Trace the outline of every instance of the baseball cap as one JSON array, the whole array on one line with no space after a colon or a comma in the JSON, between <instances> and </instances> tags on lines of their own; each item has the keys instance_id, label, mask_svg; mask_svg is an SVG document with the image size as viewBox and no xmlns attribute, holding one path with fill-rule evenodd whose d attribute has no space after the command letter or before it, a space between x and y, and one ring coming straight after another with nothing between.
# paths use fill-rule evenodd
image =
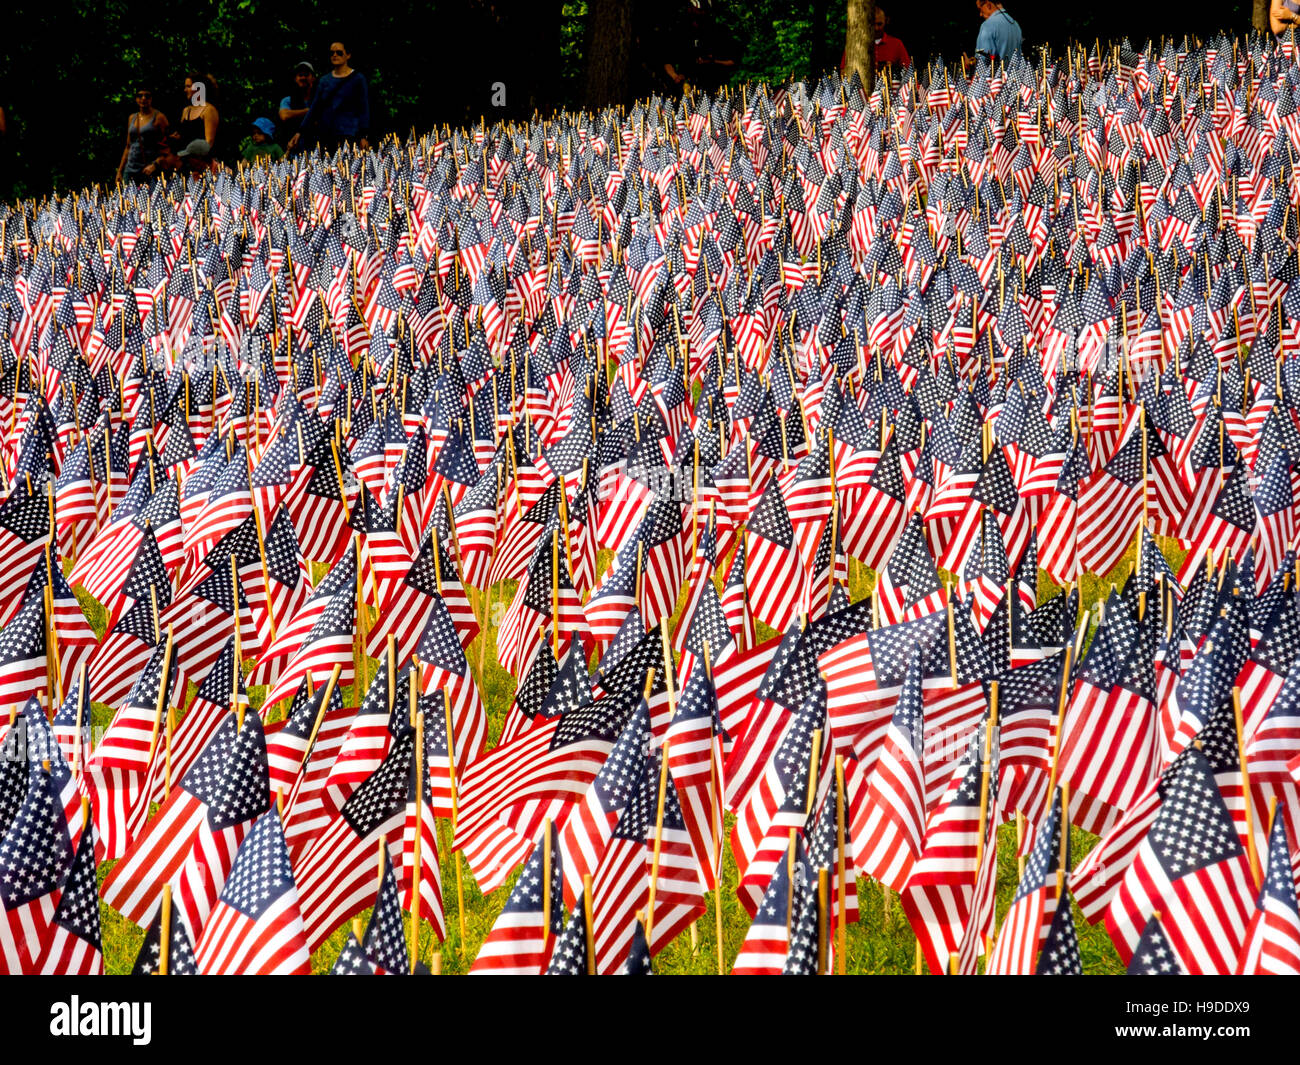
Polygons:
<instances>
[{"instance_id":1,"label":"baseball cap","mask_svg":"<svg viewBox=\"0 0 1300 1065\"><path fill-rule=\"evenodd\" d=\"M177 153L178 158L183 158L196 157L205 158L209 155L210 149L209 143L203 139L194 139L183 149Z\"/></svg>"},{"instance_id":2,"label":"baseball cap","mask_svg":"<svg viewBox=\"0 0 1300 1065\"><path fill-rule=\"evenodd\" d=\"M265 117L260 117L252 122L252 126L262 132L269 137L273 137L275 133L275 127L271 120Z\"/></svg>"},{"instance_id":3,"label":"baseball cap","mask_svg":"<svg viewBox=\"0 0 1300 1065\"><path fill-rule=\"evenodd\" d=\"M304 60L297 63L294 68L294 72L295 74L305 70L305 71L314 75L315 71L313 65L309 62Z\"/></svg>"}]
</instances>

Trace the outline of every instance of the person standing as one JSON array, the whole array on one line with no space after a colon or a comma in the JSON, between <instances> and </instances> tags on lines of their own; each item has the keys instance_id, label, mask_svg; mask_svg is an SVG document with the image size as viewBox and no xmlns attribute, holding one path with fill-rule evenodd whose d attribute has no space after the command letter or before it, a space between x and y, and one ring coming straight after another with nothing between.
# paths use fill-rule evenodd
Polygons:
<instances>
[{"instance_id":1,"label":"person standing","mask_svg":"<svg viewBox=\"0 0 1300 1065\"><path fill-rule=\"evenodd\" d=\"M314 68L311 63L304 60L297 64L293 72L294 87L290 94L282 98L279 104L278 117L282 129L289 128L296 130L308 112L317 80Z\"/></svg>"},{"instance_id":2,"label":"person standing","mask_svg":"<svg viewBox=\"0 0 1300 1065\"><path fill-rule=\"evenodd\" d=\"M1289 41L1289 31L1295 28L1300 30L1300 3L1295 0L1271 0L1269 14L1270 28L1275 36L1280 40Z\"/></svg>"},{"instance_id":3,"label":"person standing","mask_svg":"<svg viewBox=\"0 0 1300 1065\"><path fill-rule=\"evenodd\" d=\"M139 182L146 179L146 168L159 156L168 128L167 118L152 106L152 90L140 87L135 94L137 110L129 117L127 139L117 171L117 181Z\"/></svg>"},{"instance_id":4,"label":"person standing","mask_svg":"<svg viewBox=\"0 0 1300 1065\"><path fill-rule=\"evenodd\" d=\"M881 4L877 3L874 10L874 25L875 31L874 56L877 69L888 66L899 72L910 64L910 57L901 40L889 34L886 30L890 20L888 14ZM840 65L841 74L846 69L847 51L842 54Z\"/></svg>"},{"instance_id":5,"label":"person standing","mask_svg":"<svg viewBox=\"0 0 1300 1065\"><path fill-rule=\"evenodd\" d=\"M350 54L342 41L336 41L330 45L331 72L319 80L307 112L297 132L289 141L288 148L291 153L302 140L304 149L315 144L327 151L334 152L343 141L356 140L362 149L369 148L368 137L370 117L367 85L364 76L350 66Z\"/></svg>"},{"instance_id":6,"label":"person standing","mask_svg":"<svg viewBox=\"0 0 1300 1065\"><path fill-rule=\"evenodd\" d=\"M874 57L877 68L888 66L899 72L910 64L910 57L902 41L888 33L887 28L890 21L888 13L880 3L875 3L874 15L875 38L874 47Z\"/></svg>"},{"instance_id":7,"label":"person standing","mask_svg":"<svg viewBox=\"0 0 1300 1065\"><path fill-rule=\"evenodd\" d=\"M986 0L977 0L977 11L983 21L976 42L976 58L963 56L963 67L972 66L980 55L991 61L996 58L1004 61L1021 52L1022 34L1019 25L1005 10L1002 4Z\"/></svg>"},{"instance_id":8,"label":"person standing","mask_svg":"<svg viewBox=\"0 0 1300 1065\"><path fill-rule=\"evenodd\" d=\"M214 86L209 76L195 72L186 76L184 86L185 97L190 102L181 111L178 124L167 137L163 154L143 169L145 176L151 176L158 170L173 171L183 168L191 168L196 164L185 160L204 159L210 163L215 162L215 146L220 120L217 108L212 101ZM206 147L200 148L196 142L201 142Z\"/></svg>"}]
</instances>

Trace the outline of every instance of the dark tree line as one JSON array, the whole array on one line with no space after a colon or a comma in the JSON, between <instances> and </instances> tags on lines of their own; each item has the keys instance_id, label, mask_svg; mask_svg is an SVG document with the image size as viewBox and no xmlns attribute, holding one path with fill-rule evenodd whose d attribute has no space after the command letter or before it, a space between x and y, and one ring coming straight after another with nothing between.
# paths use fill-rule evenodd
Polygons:
<instances>
[{"instance_id":1,"label":"dark tree line","mask_svg":"<svg viewBox=\"0 0 1300 1065\"><path fill-rule=\"evenodd\" d=\"M7 12L0 92L9 130L0 159L0 195L35 195L113 180L137 86L152 87L156 105L174 121L183 105L182 80L191 69L211 74L220 88L221 152L231 161L253 118L274 115L279 99L289 91L292 66L304 57L325 71L328 43L343 37L371 87L372 127L379 134L506 119L525 119L536 111L626 103L646 86L645 72L661 59L640 33L646 22L686 9L689 0L371 0L229 0L144 6L123 0L69 0L61 5L22 0ZM814 76L838 65L851 41L848 26L870 27L869 0L702 0L734 42L737 60L731 81ZM1080 7L1006 3L1023 28L1027 47L1129 35L1138 46L1149 36L1248 29L1263 0L1159 6L1100 0ZM950 62L972 48L978 27L973 0L944 0L926 6L884 0L892 28L919 62L941 55ZM865 62L870 49L859 34L855 62Z\"/></svg>"}]
</instances>

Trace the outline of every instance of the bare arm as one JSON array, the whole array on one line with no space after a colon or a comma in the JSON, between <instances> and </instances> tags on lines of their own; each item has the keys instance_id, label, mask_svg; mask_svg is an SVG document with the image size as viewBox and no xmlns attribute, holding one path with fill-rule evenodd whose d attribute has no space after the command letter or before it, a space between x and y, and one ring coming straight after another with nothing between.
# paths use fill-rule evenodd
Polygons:
<instances>
[{"instance_id":1,"label":"bare arm","mask_svg":"<svg viewBox=\"0 0 1300 1065\"><path fill-rule=\"evenodd\" d=\"M205 139L211 147L214 143L219 123L219 116L217 110L213 105L209 104L205 110L204 115L204 119Z\"/></svg>"},{"instance_id":2,"label":"bare arm","mask_svg":"<svg viewBox=\"0 0 1300 1065\"><path fill-rule=\"evenodd\" d=\"M128 121L128 132L122 156L117 169L117 182L121 182L126 162L129 154L131 142L131 130L136 126L134 114Z\"/></svg>"},{"instance_id":3,"label":"bare arm","mask_svg":"<svg viewBox=\"0 0 1300 1065\"><path fill-rule=\"evenodd\" d=\"M1283 0L1271 0L1269 13L1270 27L1273 33L1282 34L1300 22L1300 15L1288 7Z\"/></svg>"}]
</instances>

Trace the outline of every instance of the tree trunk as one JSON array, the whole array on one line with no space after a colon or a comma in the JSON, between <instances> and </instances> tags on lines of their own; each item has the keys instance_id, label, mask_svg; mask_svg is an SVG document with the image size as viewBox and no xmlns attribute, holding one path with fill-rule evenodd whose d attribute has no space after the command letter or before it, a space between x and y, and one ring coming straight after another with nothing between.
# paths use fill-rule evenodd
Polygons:
<instances>
[{"instance_id":1,"label":"tree trunk","mask_svg":"<svg viewBox=\"0 0 1300 1065\"><path fill-rule=\"evenodd\" d=\"M1269 0L1253 0L1252 25L1261 33L1266 34L1270 32L1269 11L1270 5Z\"/></svg>"},{"instance_id":2,"label":"tree trunk","mask_svg":"<svg viewBox=\"0 0 1300 1065\"><path fill-rule=\"evenodd\" d=\"M632 3L621 0L590 0L588 7L588 21L583 106L590 108L629 103L630 73L632 42Z\"/></svg>"},{"instance_id":3,"label":"tree trunk","mask_svg":"<svg viewBox=\"0 0 1300 1065\"><path fill-rule=\"evenodd\" d=\"M873 90L875 78L874 49L874 0L848 0L844 75L847 80L856 70L862 79L865 95L869 98Z\"/></svg>"}]
</instances>

